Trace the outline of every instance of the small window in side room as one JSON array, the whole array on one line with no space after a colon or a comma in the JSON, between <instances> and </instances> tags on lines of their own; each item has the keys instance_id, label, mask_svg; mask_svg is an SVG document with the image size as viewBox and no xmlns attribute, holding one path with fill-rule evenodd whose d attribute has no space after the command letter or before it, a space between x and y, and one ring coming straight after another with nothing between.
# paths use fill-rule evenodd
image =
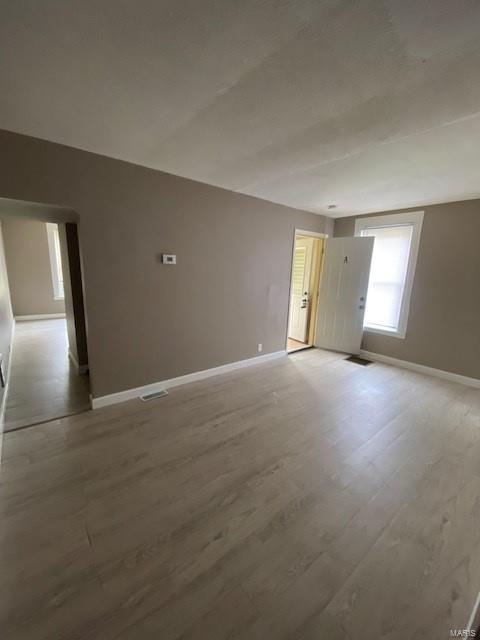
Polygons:
<instances>
[{"instance_id":1,"label":"small window in side room","mask_svg":"<svg viewBox=\"0 0 480 640\"><path fill-rule=\"evenodd\" d=\"M62 267L61 258L60 245L58 225L53 223L46 223L51 269L54 299L59 300L64 299L64 287Z\"/></svg>"},{"instance_id":2,"label":"small window in side room","mask_svg":"<svg viewBox=\"0 0 480 640\"><path fill-rule=\"evenodd\" d=\"M355 236L371 236L375 238L372 259L364 320L364 330L402 338L406 335L410 302L423 218L423 211L356 219Z\"/></svg>"}]
</instances>

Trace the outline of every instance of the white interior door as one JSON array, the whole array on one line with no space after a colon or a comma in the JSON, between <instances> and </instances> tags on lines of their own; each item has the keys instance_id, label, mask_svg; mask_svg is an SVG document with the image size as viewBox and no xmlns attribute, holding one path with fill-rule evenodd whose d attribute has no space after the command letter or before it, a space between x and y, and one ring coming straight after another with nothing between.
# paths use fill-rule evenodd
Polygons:
<instances>
[{"instance_id":1,"label":"white interior door","mask_svg":"<svg viewBox=\"0 0 480 640\"><path fill-rule=\"evenodd\" d=\"M307 339L310 297L310 283L313 248L313 238L297 238L295 244L292 269L291 294L290 301L289 320L288 337L305 343Z\"/></svg>"},{"instance_id":2,"label":"white interior door","mask_svg":"<svg viewBox=\"0 0 480 640\"><path fill-rule=\"evenodd\" d=\"M360 350L363 330L363 322L374 239L370 237L336 238L326 240L322 279L320 289L315 346L358 355Z\"/></svg>"}]
</instances>

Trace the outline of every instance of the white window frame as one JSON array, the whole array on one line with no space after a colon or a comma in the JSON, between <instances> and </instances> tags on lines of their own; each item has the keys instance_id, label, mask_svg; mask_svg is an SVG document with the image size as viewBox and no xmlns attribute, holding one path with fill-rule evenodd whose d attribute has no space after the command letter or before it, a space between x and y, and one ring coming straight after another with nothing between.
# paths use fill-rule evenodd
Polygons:
<instances>
[{"instance_id":1,"label":"white window frame","mask_svg":"<svg viewBox=\"0 0 480 640\"><path fill-rule=\"evenodd\" d=\"M376 333L404 339L406 336L411 297L417 261L424 215L423 211L383 215L365 218L357 218L355 222L355 236L362 236L364 231L373 228L389 227L411 225L412 227L412 233L409 256L404 288L401 302L398 327L397 330L390 330L386 328L364 326L364 332Z\"/></svg>"},{"instance_id":2,"label":"white window frame","mask_svg":"<svg viewBox=\"0 0 480 640\"><path fill-rule=\"evenodd\" d=\"M58 257L55 246L55 233L58 233L58 225L54 223L46 223L47 235L51 270L54 300L64 300L64 292L59 279L59 270Z\"/></svg>"}]
</instances>

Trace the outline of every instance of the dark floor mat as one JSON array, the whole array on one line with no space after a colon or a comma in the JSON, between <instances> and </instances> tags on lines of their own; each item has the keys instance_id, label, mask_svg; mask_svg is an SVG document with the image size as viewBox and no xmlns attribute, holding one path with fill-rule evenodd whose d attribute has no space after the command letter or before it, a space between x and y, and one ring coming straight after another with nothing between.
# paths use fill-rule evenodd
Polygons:
<instances>
[{"instance_id":1,"label":"dark floor mat","mask_svg":"<svg viewBox=\"0 0 480 640\"><path fill-rule=\"evenodd\" d=\"M359 356L352 355L348 357L347 356L346 361L347 361L364 366L371 365L372 361L359 357Z\"/></svg>"}]
</instances>

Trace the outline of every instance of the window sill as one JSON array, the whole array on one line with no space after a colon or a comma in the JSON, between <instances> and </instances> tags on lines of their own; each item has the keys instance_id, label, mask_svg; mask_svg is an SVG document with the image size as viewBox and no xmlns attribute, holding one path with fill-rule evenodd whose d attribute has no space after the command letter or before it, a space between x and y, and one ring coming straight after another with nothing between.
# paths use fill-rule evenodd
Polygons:
<instances>
[{"instance_id":1,"label":"window sill","mask_svg":"<svg viewBox=\"0 0 480 640\"><path fill-rule=\"evenodd\" d=\"M54 300L57 301L64 301L64 296L54 296Z\"/></svg>"},{"instance_id":2,"label":"window sill","mask_svg":"<svg viewBox=\"0 0 480 640\"><path fill-rule=\"evenodd\" d=\"M404 332L379 328L375 327L364 326L363 328L364 332L373 333L396 338L401 339L405 339L406 333Z\"/></svg>"}]
</instances>

